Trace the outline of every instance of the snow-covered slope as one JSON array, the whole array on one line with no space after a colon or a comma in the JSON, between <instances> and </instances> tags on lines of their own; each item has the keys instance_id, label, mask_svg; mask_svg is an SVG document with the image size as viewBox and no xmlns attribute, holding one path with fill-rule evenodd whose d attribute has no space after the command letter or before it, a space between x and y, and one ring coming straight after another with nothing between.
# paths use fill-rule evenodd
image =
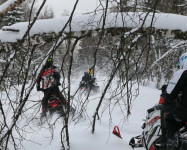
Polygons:
<instances>
[{"instance_id":1,"label":"snow-covered slope","mask_svg":"<svg viewBox=\"0 0 187 150\"><path fill-rule=\"evenodd\" d=\"M70 119L69 128L70 138L71 150L133 150L128 144L131 137L141 134L142 130L141 127L143 123L142 119L144 119L146 114L146 110L154 105L158 102L160 92L156 89L145 87L140 86L140 94L136 100L133 103L132 113L129 118L127 122L124 121L125 119L121 113L120 109L117 105L112 112L112 114L109 114L108 108L102 113L100 110L100 115L102 115L101 120L97 120L96 125L96 129L95 134L91 134L91 123L93 119L92 117L95 111L95 109L98 103L99 97L102 93L93 94L90 96L88 105L87 106L87 113L83 115L79 122L76 122ZM49 118L46 122L41 125L41 121L37 119L31 120L30 119L30 123L22 121L22 125L25 124L23 129L27 131L26 135L24 134L27 140L23 140L23 145L26 150L60 150L61 146L61 137L60 133L63 126L63 119L57 119L58 117L57 115L53 115L53 117ZM115 125L119 126L120 131L123 139L121 139L112 134L113 129ZM36 100L42 98L43 94L40 92L33 91L32 98ZM78 79L73 85L73 90L76 90L78 86ZM105 104L103 104L101 110L105 109ZM102 88L102 82L99 82L100 87ZM36 117L41 116L38 112ZM140 148L139 150L144 150L144 148ZM126 107L121 107L124 108L124 112ZM28 118L30 115L28 113Z\"/></svg>"},{"instance_id":2,"label":"snow-covered slope","mask_svg":"<svg viewBox=\"0 0 187 150\"><path fill-rule=\"evenodd\" d=\"M105 28L111 28L115 27L119 28L122 27L133 28L137 28L141 27L144 21L146 14L147 13L140 13L129 12L127 13L108 13L107 16ZM154 17L153 24L152 26L158 29L179 30L183 32L187 32L187 16L178 15L174 14L163 14L156 13ZM101 21L103 14L99 13L101 14L91 15L90 14L84 15L74 15L71 24L71 31L73 32L82 31L93 30L98 29L102 27L102 21ZM53 19L41 20L36 21L30 32L30 36L37 35L35 34L54 33L58 33L62 30L68 19L68 15L67 17L57 18ZM22 23L18 23L11 26L6 26L1 30L0 31L0 41L3 42L15 42L18 40L22 39L22 38L26 31L28 26L28 22L24 22ZM147 17L143 26L145 28L147 28L151 26L153 15L151 12ZM65 28L65 32L69 32L69 27Z\"/></svg>"}]
</instances>

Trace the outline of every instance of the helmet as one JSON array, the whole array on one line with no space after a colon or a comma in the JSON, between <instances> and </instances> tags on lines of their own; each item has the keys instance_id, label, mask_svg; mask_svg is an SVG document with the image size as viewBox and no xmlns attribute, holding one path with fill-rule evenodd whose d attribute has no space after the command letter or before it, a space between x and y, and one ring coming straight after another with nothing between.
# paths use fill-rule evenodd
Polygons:
<instances>
[{"instance_id":1,"label":"helmet","mask_svg":"<svg viewBox=\"0 0 187 150\"><path fill-rule=\"evenodd\" d=\"M179 60L178 64L178 68L183 69L187 69L187 52L183 54L182 55Z\"/></svg>"},{"instance_id":2,"label":"helmet","mask_svg":"<svg viewBox=\"0 0 187 150\"><path fill-rule=\"evenodd\" d=\"M53 59L52 58L48 58L46 64L47 67L51 66L52 64L53 66Z\"/></svg>"},{"instance_id":3,"label":"helmet","mask_svg":"<svg viewBox=\"0 0 187 150\"><path fill-rule=\"evenodd\" d=\"M84 72L84 75L88 75L88 72Z\"/></svg>"},{"instance_id":4,"label":"helmet","mask_svg":"<svg viewBox=\"0 0 187 150\"><path fill-rule=\"evenodd\" d=\"M53 59L52 58L48 58L47 62L53 62Z\"/></svg>"},{"instance_id":5,"label":"helmet","mask_svg":"<svg viewBox=\"0 0 187 150\"><path fill-rule=\"evenodd\" d=\"M89 68L88 71L89 74L93 74L93 69L91 68Z\"/></svg>"}]
</instances>

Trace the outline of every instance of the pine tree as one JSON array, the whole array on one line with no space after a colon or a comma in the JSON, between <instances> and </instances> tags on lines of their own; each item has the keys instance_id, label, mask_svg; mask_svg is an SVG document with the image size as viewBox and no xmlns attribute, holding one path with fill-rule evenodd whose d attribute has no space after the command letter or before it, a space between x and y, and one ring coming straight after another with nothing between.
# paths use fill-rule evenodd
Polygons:
<instances>
[{"instance_id":1,"label":"pine tree","mask_svg":"<svg viewBox=\"0 0 187 150\"><path fill-rule=\"evenodd\" d=\"M168 13L172 13L176 14L185 15L187 14L186 7L187 9L187 1L185 0L157 0L157 1L153 0L148 0L144 3L147 5L151 7L154 7L155 3L158 1L158 5L157 3L156 9L162 12Z\"/></svg>"},{"instance_id":2,"label":"pine tree","mask_svg":"<svg viewBox=\"0 0 187 150\"><path fill-rule=\"evenodd\" d=\"M19 22L24 21L24 19L22 15L23 15L22 8L20 7L15 7L15 8L8 12L7 14L3 19L3 24L6 25L10 26L11 25L17 23L15 22Z\"/></svg>"}]
</instances>

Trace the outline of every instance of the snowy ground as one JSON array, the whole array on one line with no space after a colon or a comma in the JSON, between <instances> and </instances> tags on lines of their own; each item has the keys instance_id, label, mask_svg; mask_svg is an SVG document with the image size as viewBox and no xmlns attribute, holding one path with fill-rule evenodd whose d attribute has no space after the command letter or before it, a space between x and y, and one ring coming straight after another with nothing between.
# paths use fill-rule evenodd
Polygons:
<instances>
[{"instance_id":1,"label":"snowy ground","mask_svg":"<svg viewBox=\"0 0 187 150\"><path fill-rule=\"evenodd\" d=\"M140 94L136 100L133 103L132 113L129 118L125 123L125 119L120 110L118 106L115 107L110 117L109 112L106 108L106 111L101 111L106 107L103 104L100 112L101 120L97 120L96 125L95 134L91 134L91 123L93 119L92 117L95 111L101 92L90 96L90 100L87 106L87 114L84 114L78 123L70 119L69 128L71 150L133 150L128 144L131 137L139 135L142 131L141 127L143 123L142 119L144 119L146 114L146 110L154 105L158 102L160 93L157 89L146 87L140 86ZM59 120L57 115L53 115L53 117L48 119L45 123L41 124L40 119L30 120L30 122L22 120L20 124L23 130L27 131L27 133L23 132L23 136L27 138L21 142L26 150L60 150L61 146L61 135L60 133L63 126L63 120L60 118ZM121 139L116 136L112 134L113 129L115 125L119 126L120 131L123 139ZM38 100L43 97L43 92L37 92L34 90L32 94L33 99ZM27 118L31 117L35 113L37 118L40 116L40 112L32 112L32 108L29 114L27 111ZM73 90L76 90L78 86L78 82L73 83ZM102 81L97 83L102 87ZM144 150L144 148L140 148L137 150Z\"/></svg>"}]
</instances>

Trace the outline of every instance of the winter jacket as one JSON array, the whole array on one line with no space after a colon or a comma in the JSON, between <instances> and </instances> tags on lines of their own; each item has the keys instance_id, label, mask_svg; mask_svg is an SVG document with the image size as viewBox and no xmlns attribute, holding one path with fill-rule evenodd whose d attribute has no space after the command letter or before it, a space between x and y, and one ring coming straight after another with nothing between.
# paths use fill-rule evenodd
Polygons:
<instances>
[{"instance_id":1,"label":"winter jacket","mask_svg":"<svg viewBox=\"0 0 187 150\"><path fill-rule=\"evenodd\" d=\"M168 105L169 104L174 104L176 100L180 101L180 104L176 110L176 113L177 115L182 117L182 119L187 121L187 90L187 70L181 69L174 73L173 78L169 83L166 90L167 94L166 97ZM180 97L179 99L179 94L181 94Z\"/></svg>"},{"instance_id":2,"label":"winter jacket","mask_svg":"<svg viewBox=\"0 0 187 150\"><path fill-rule=\"evenodd\" d=\"M60 82L60 75L56 67L57 66L53 66L54 65L50 66L45 66L42 72L41 72L39 77L37 81L37 88L39 85L39 87L44 90L50 88L54 83L55 85L56 83L57 87ZM42 80L42 86L40 87L40 83Z\"/></svg>"},{"instance_id":3,"label":"winter jacket","mask_svg":"<svg viewBox=\"0 0 187 150\"><path fill-rule=\"evenodd\" d=\"M82 81L87 82L91 80L91 76L89 74L85 74L82 78Z\"/></svg>"}]
</instances>

